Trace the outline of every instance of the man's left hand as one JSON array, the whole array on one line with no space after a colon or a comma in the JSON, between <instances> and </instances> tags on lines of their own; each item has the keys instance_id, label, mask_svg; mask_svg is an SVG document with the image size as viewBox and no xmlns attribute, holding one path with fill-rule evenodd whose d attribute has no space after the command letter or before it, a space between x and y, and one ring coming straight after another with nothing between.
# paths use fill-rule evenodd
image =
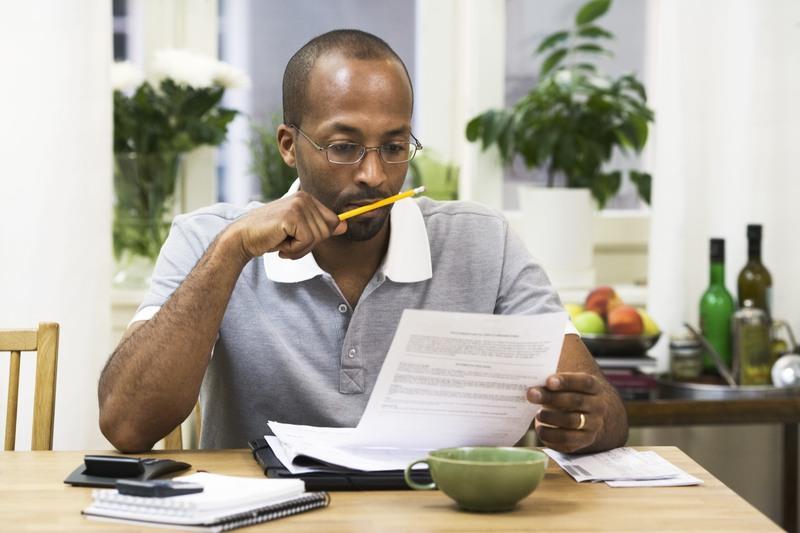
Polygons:
<instances>
[{"instance_id":1,"label":"man's left hand","mask_svg":"<svg viewBox=\"0 0 800 533\"><path fill-rule=\"evenodd\" d=\"M600 396L603 391L600 381L594 376L588 373L580 372L572 373L562 372L549 376L544 387L533 387L528 390L527 397L530 402L543 406L535 418L535 429L540 441L545 445L563 453L573 453L591 447L603 432L603 422L607 414L606 404Z\"/></svg>"}]
</instances>

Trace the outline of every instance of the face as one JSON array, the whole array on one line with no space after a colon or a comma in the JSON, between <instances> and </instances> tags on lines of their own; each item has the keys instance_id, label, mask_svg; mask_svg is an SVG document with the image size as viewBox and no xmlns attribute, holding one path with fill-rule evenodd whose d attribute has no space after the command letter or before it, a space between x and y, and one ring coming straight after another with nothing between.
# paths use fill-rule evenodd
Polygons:
<instances>
[{"instance_id":1,"label":"face","mask_svg":"<svg viewBox=\"0 0 800 533\"><path fill-rule=\"evenodd\" d=\"M349 59L335 54L321 57L316 63L310 75L307 96L307 107L298 126L318 145L326 146L334 142L348 141L371 147L394 141L409 142L410 136L412 105L411 88L402 66L395 60L367 60ZM302 190L311 194L334 212L340 213L395 194L401 189L409 163L391 164L383 162L377 151L370 151L356 164L335 164L328 161L325 152L319 151L306 139L293 128L282 125L278 131L278 139L284 161L297 168ZM352 240L370 240L386 225L391 205L348 220L348 232L341 237Z\"/></svg>"}]
</instances>

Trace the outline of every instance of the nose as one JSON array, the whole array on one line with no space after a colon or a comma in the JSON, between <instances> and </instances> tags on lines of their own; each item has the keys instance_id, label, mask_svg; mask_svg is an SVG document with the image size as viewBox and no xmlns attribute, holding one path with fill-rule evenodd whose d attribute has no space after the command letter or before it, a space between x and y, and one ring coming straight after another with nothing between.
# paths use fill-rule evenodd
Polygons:
<instances>
[{"instance_id":1,"label":"nose","mask_svg":"<svg viewBox=\"0 0 800 533\"><path fill-rule=\"evenodd\" d=\"M370 187L377 187L384 183L387 179L384 164L380 156L379 148L368 148L362 159L357 165L357 170L355 178L357 183Z\"/></svg>"}]
</instances>

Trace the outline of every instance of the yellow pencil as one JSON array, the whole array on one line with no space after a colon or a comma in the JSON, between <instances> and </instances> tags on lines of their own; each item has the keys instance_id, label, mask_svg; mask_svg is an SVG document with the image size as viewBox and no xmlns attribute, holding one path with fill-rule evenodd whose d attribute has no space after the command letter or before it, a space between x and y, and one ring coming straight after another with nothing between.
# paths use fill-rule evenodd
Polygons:
<instances>
[{"instance_id":1,"label":"yellow pencil","mask_svg":"<svg viewBox=\"0 0 800 533\"><path fill-rule=\"evenodd\" d=\"M405 198L410 197L425 191L425 186L421 186L414 189L409 190L364 206L359 207L345 212L338 215L339 220L343 221L362 214L379 208L388 205Z\"/></svg>"}]
</instances>

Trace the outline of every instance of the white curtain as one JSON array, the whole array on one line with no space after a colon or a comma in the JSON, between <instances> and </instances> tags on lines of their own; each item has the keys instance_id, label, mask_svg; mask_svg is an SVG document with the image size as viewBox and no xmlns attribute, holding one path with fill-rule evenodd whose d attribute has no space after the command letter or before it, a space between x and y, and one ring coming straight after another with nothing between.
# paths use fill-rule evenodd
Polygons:
<instances>
[{"instance_id":1,"label":"white curtain","mask_svg":"<svg viewBox=\"0 0 800 533\"><path fill-rule=\"evenodd\" d=\"M800 103L800 3L795 0L654 0L649 4L647 85L656 117L647 158L654 175L649 277L649 308L667 333L678 329L684 320L698 323L698 302L708 282L708 238L721 237L726 239L726 278L728 290L736 297L736 278L746 258L746 223L764 224L763 260L773 275L773 315L789 320L795 332L800 334ZM658 353L661 369L667 365L667 341L660 342Z\"/></svg>"},{"instance_id":2,"label":"white curtain","mask_svg":"<svg viewBox=\"0 0 800 533\"><path fill-rule=\"evenodd\" d=\"M108 447L98 431L97 378L110 348L111 206L111 149L112 113L110 77L112 26L111 2L55 2L44 0L0 3L0 63L3 67L2 86L2 122L0 138L0 328L34 328L39 321L55 321L61 324L55 419L54 449L95 449ZM23 354L17 432L17 450L30 448L34 358ZM5 422L8 356L0 353L0 422Z\"/></svg>"}]
</instances>

